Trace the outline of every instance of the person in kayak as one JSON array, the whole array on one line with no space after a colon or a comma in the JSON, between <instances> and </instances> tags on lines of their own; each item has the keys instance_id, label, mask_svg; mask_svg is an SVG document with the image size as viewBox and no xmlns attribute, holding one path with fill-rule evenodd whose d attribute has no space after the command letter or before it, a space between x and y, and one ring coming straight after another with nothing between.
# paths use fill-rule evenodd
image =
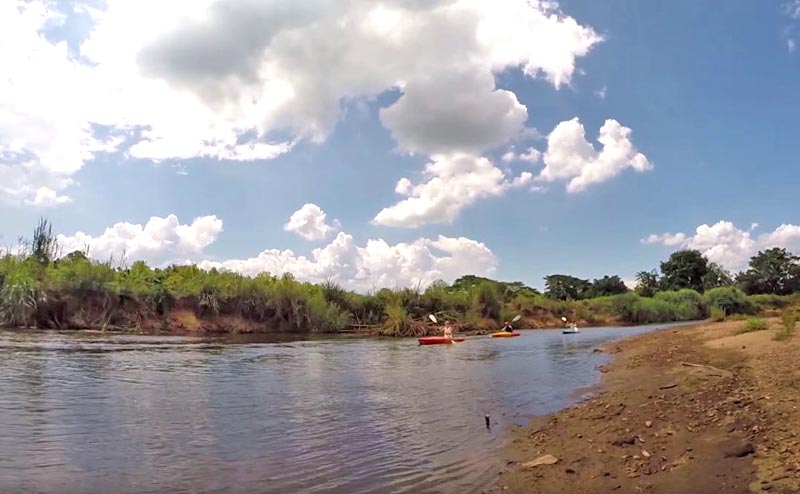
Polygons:
<instances>
[{"instance_id":1,"label":"person in kayak","mask_svg":"<svg viewBox=\"0 0 800 494\"><path fill-rule=\"evenodd\" d=\"M509 321L505 321L504 326L501 331L512 333L513 332L513 328L510 324Z\"/></svg>"},{"instance_id":2,"label":"person in kayak","mask_svg":"<svg viewBox=\"0 0 800 494\"><path fill-rule=\"evenodd\" d=\"M452 323L449 322L445 324L444 329L444 337L447 338L452 339L453 337L453 327Z\"/></svg>"}]
</instances>

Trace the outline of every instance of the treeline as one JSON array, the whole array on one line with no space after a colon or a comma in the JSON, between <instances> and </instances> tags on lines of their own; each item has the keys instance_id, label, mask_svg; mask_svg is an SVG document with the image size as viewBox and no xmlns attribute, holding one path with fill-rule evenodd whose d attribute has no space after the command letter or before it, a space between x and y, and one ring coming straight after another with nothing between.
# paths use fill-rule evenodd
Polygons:
<instances>
[{"instance_id":1,"label":"treeline","mask_svg":"<svg viewBox=\"0 0 800 494\"><path fill-rule=\"evenodd\" d=\"M661 265L661 273L639 273L637 289L630 292L618 276L608 276L590 281L562 275L547 276L544 294L519 282L503 282L467 275L450 284L438 280L423 290L419 288L382 289L365 294L348 291L333 282L315 284L298 281L288 274L278 277L268 274L249 277L213 269L207 271L191 265L152 268L143 262L100 262L90 259L87 252L75 251L62 256L49 224L42 219L30 240L0 257L0 325L52 329L99 329L103 330L259 332L330 332L356 331L393 336L423 335L439 331L428 322L428 313L459 324L462 330L492 330L502 321L521 313L524 327L559 327L563 315L583 325L662 322L701 319L713 312L718 314L746 313L790 303L797 284L797 258L785 252L766 251L755 257L749 270L734 278L693 251L677 252ZM775 269L776 259L789 261ZM751 297L745 293L770 293Z\"/></svg>"}]
</instances>

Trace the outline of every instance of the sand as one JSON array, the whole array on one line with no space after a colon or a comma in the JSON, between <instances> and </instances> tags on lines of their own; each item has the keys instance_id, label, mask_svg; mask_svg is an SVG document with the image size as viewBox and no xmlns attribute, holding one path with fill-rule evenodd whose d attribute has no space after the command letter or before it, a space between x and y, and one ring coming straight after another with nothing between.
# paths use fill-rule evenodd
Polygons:
<instances>
[{"instance_id":1,"label":"sand","mask_svg":"<svg viewBox=\"0 0 800 494\"><path fill-rule=\"evenodd\" d=\"M613 353L613 361L602 369L605 377L589 399L559 413L535 419L528 425L513 431L511 445L503 452L508 467L499 475L495 492L516 493L665 493L674 494L709 493L720 494L753 492L800 493L800 336L781 342L773 340L774 330L736 335L743 321L729 321L655 332L606 345L605 350ZM535 461L546 455L553 455L545 461Z\"/></svg>"}]
</instances>

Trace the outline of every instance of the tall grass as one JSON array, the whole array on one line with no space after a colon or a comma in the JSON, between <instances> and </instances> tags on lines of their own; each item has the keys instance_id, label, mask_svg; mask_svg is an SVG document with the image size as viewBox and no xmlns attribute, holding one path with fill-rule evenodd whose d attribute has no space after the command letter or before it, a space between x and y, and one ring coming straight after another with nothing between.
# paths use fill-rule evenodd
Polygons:
<instances>
[{"instance_id":1,"label":"tall grass","mask_svg":"<svg viewBox=\"0 0 800 494\"><path fill-rule=\"evenodd\" d=\"M782 341L790 339L794 334L796 330L797 316L793 310L788 310L783 313L781 321L781 327L778 332L774 337L775 340Z\"/></svg>"}]
</instances>

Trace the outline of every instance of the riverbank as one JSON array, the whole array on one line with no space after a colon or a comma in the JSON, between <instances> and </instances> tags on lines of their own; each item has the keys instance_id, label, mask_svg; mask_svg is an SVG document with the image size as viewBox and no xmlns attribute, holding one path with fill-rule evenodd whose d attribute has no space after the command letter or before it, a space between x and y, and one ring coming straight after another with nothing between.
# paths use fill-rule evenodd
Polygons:
<instances>
[{"instance_id":1,"label":"riverbank","mask_svg":"<svg viewBox=\"0 0 800 494\"><path fill-rule=\"evenodd\" d=\"M590 399L553 415L537 418L530 424L512 432L512 443L503 453L509 464L499 478L498 489L509 494L522 493L693 493L800 492L800 370L800 336L786 341L774 341L775 330L738 334L743 324L742 320L658 331L607 345L605 350L613 354L612 362L601 369L605 377Z\"/></svg>"}]
</instances>

